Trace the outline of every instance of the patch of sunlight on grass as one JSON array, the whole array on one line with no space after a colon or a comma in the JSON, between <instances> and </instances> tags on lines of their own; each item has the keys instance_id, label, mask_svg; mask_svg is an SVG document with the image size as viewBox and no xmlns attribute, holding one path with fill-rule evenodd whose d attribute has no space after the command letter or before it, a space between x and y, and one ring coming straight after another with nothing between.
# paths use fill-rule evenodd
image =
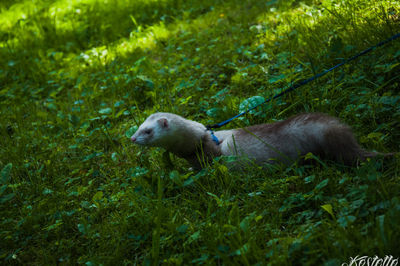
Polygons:
<instances>
[{"instance_id":1,"label":"patch of sunlight on grass","mask_svg":"<svg viewBox=\"0 0 400 266\"><path fill-rule=\"evenodd\" d=\"M147 4L152 2L156 2L159 0L137 0L133 1L127 0L59 0L52 5L49 9L49 13L53 16L57 16L61 18L69 13L76 13L84 15L83 10L84 8L88 10L92 7L98 5L103 5L102 8L105 9L112 8L114 9L119 6L123 6L127 7L138 6L143 4Z\"/></svg>"},{"instance_id":2,"label":"patch of sunlight on grass","mask_svg":"<svg viewBox=\"0 0 400 266\"><path fill-rule=\"evenodd\" d=\"M168 30L162 22L160 24L148 27L144 32L140 33L135 33L128 39L124 39L117 44L115 48L118 54L125 55L133 51L138 48L145 49L149 49L154 48L157 43L157 41L167 39L171 35L171 31Z\"/></svg>"},{"instance_id":3,"label":"patch of sunlight on grass","mask_svg":"<svg viewBox=\"0 0 400 266\"><path fill-rule=\"evenodd\" d=\"M281 33L279 34L285 36L293 30L293 24L299 23L300 19L301 23L310 27L316 23L318 23L319 19L322 15L321 10L317 10L302 3L299 7L290 10L280 11L274 7L270 8L269 12L264 13L258 16L256 21L259 23L257 30L261 32L263 28L268 29L276 25L275 31ZM275 34L268 34L268 30L264 37L263 42L272 43L278 41L279 35Z\"/></svg>"},{"instance_id":4,"label":"patch of sunlight on grass","mask_svg":"<svg viewBox=\"0 0 400 266\"><path fill-rule=\"evenodd\" d=\"M18 40L17 38L13 38L11 39L6 41L0 42L0 48L4 48L16 46L18 44Z\"/></svg>"},{"instance_id":5,"label":"patch of sunlight on grass","mask_svg":"<svg viewBox=\"0 0 400 266\"><path fill-rule=\"evenodd\" d=\"M113 1L103 0L102 1L96 0L59 0L52 5L49 10L50 17L54 18L55 27L56 27L58 31L63 32L73 31L80 26L86 24L86 21L78 21L74 19L73 23L71 23L71 19L65 19L72 15L75 16L85 16L89 9L90 11L90 6L101 4L107 4ZM127 1L123 1L124 3Z\"/></svg>"},{"instance_id":6,"label":"patch of sunlight on grass","mask_svg":"<svg viewBox=\"0 0 400 266\"><path fill-rule=\"evenodd\" d=\"M39 10L38 5L34 2L30 0L26 0L26 1L12 5L9 9L4 11L0 13L0 31L7 31L13 27L18 21L27 19L30 16L38 12Z\"/></svg>"},{"instance_id":7,"label":"patch of sunlight on grass","mask_svg":"<svg viewBox=\"0 0 400 266\"><path fill-rule=\"evenodd\" d=\"M26 1L12 5L9 9L0 13L0 31L9 31L14 25L20 21L23 23L35 14L42 10L43 6L48 8L48 12L54 20L56 28L61 31L72 31L77 28L79 21L72 23L70 19L66 19L65 16L72 15L80 15L84 16L87 12L92 10L94 6L103 5L102 9L107 10L114 9L117 7L131 8L153 2L157 2L157 0L135 0L137 1L123 0L119 1L115 0L59 0L52 4L45 4L46 1L34 0L26 0Z\"/></svg>"},{"instance_id":8,"label":"patch of sunlight on grass","mask_svg":"<svg viewBox=\"0 0 400 266\"><path fill-rule=\"evenodd\" d=\"M80 71L85 68L97 65L105 65L111 62L118 56L126 56L130 53L134 52L135 49L139 49L143 50L155 48L158 41L166 39L171 36L172 32L166 28L164 24L160 22L160 24L151 26L147 28L142 32L138 33L132 33L130 38L124 38L114 43L107 46L102 46L96 47L81 53L77 58L77 54L70 54L68 59L64 60L68 63L66 67L70 69L70 73L75 71ZM84 63L77 64L77 60L83 60Z\"/></svg>"},{"instance_id":9,"label":"patch of sunlight on grass","mask_svg":"<svg viewBox=\"0 0 400 266\"><path fill-rule=\"evenodd\" d=\"M341 34L335 32L338 27L349 31L351 27L356 32L361 32L362 28L372 25L378 26L386 23L390 20L384 17L391 13L397 14L394 10L400 10L400 2L388 1L380 1L372 2L366 6L356 6L344 1L337 3L330 1L324 1L320 6L310 6L302 3L296 8L280 10L275 7L271 7L269 11L262 14L257 17L258 26L253 28L263 37L258 40L262 43L274 43L281 40L281 38L289 36L295 31L304 33L298 36L300 43L306 43L303 39L307 36L307 32L315 32L315 39L319 39L318 32L331 32L331 35L336 34ZM350 14L356 14L349 20Z\"/></svg>"},{"instance_id":10,"label":"patch of sunlight on grass","mask_svg":"<svg viewBox=\"0 0 400 266\"><path fill-rule=\"evenodd\" d=\"M218 12L211 12L189 22L181 21L175 21L175 23L171 24L167 27L162 22L156 25L150 26L140 32L132 32L130 37L121 39L112 45L96 47L81 53L80 56L87 64L81 64L81 67L85 68L88 66L92 66L99 63L104 65L112 61L118 56L126 56L138 49L144 50L149 49L154 49L159 41L168 39L171 36L176 36L179 31L201 30L213 25L218 18L219 14ZM71 60L71 68L75 70L76 66L74 60Z\"/></svg>"},{"instance_id":11,"label":"patch of sunlight on grass","mask_svg":"<svg viewBox=\"0 0 400 266\"><path fill-rule=\"evenodd\" d=\"M159 0L137 0L133 1L127 0L120 1L116 0L60 0L53 4L49 9L50 17L54 18L55 26L59 32L63 32L74 31L79 28L87 24L87 21L81 21L74 19L72 24L70 19L65 19L71 16L86 16L94 10L97 10L111 12L116 9L117 13L121 11L119 10L134 9L135 5L136 7L158 1ZM138 46L146 45L146 43L151 43L151 41L144 41L149 37L143 37L142 40L138 40L142 43ZM101 4L101 8L99 7Z\"/></svg>"}]
</instances>

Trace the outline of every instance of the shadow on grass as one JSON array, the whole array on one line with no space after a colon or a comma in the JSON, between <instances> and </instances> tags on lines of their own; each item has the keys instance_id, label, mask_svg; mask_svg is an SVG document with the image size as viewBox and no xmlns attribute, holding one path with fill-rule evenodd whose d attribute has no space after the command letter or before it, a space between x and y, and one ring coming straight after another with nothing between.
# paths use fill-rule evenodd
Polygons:
<instances>
[{"instance_id":1,"label":"shadow on grass","mask_svg":"<svg viewBox=\"0 0 400 266\"><path fill-rule=\"evenodd\" d=\"M213 2L209 1L205 2L201 1L186 1L184 2L172 0L166 1L149 1L119 2L104 4L100 4L94 1L73 6L68 5L67 1L60 1L52 5L45 8L38 7L37 12L26 18L18 20L9 31L0 31L0 41L3 47L8 40L8 44L15 53L19 53L21 50L28 49L32 52L36 50L54 49L65 52L76 52L111 43L122 38L128 38L132 32L137 32L148 26L158 23L162 21L167 24L184 16L190 11L190 16L196 16L208 12Z\"/></svg>"},{"instance_id":2,"label":"shadow on grass","mask_svg":"<svg viewBox=\"0 0 400 266\"><path fill-rule=\"evenodd\" d=\"M140 56L132 56L137 59L143 54L143 50L158 49L159 45L164 45L162 41L171 37L181 29L190 27L195 35L199 30L195 27L202 28L204 38L207 33L207 27L211 32L217 29L215 24L221 19L219 10L226 10L221 12L229 13L229 9L235 9L232 15L225 17L226 21L236 21L235 12L252 9L253 18L268 9L265 4L254 1L247 1L241 2L236 0L228 2L210 1L182 1L171 0L167 1L120 2L101 4L97 2L89 2L73 6L65 6L61 10L66 1L59 1L45 8L38 7L38 12L23 20L19 20L10 31L0 31L0 54L4 65L8 66L5 71L6 76L21 74L27 77L37 75L36 71L44 74L59 69L59 64L70 64L72 68L77 69L76 60L64 60L67 54L70 59L94 49L105 50L103 49L114 50L121 60L129 60L135 51ZM231 34L228 30L229 23L219 34ZM60 58L48 54L62 53ZM94 62L86 63L91 66L96 67ZM119 53L124 49L129 51L126 53ZM115 54L109 58L115 58ZM161 32L161 36L157 35Z\"/></svg>"}]
</instances>

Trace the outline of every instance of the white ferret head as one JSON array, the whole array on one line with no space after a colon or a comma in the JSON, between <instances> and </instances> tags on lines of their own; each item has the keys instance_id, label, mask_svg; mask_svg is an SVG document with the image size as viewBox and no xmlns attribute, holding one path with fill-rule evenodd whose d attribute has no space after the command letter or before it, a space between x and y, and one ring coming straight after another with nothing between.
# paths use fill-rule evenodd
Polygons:
<instances>
[{"instance_id":1,"label":"white ferret head","mask_svg":"<svg viewBox=\"0 0 400 266\"><path fill-rule=\"evenodd\" d=\"M166 114L162 113L155 113L147 118L139 127L138 129L131 138L133 142L139 145L150 146L156 146L163 147L167 144L169 137L174 131L171 127L171 119Z\"/></svg>"},{"instance_id":2,"label":"white ferret head","mask_svg":"<svg viewBox=\"0 0 400 266\"><path fill-rule=\"evenodd\" d=\"M192 152L194 148L200 141L206 130L205 126L197 122L185 119L181 116L170 113L156 113L151 115L140 125L138 129L131 138L132 141L137 144L147 146L162 147L178 153L185 153Z\"/></svg>"}]
</instances>

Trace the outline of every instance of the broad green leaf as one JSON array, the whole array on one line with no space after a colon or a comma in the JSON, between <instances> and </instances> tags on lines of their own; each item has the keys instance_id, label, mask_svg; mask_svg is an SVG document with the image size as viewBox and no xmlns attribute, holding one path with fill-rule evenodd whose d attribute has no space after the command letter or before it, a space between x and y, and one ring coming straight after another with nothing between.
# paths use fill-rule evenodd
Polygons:
<instances>
[{"instance_id":1,"label":"broad green leaf","mask_svg":"<svg viewBox=\"0 0 400 266\"><path fill-rule=\"evenodd\" d=\"M191 235L188 240L189 244L190 243L199 239L200 235L200 231L197 231Z\"/></svg>"},{"instance_id":2,"label":"broad green leaf","mask_svg":"<svg viewBox=\"0 0 400 266\"><path fill-rule=\"evenodd\" d=\"M132 127L128 129L125 133L125 136L129 138L135 133L138 127L136 126L132 126Z\"/></svg>"},{"instance_id":3,"label":"broad green leaf","mask_svg":"<svg viewBox=\"0 0 400 266\"><path fill-rule=\"evenodd\" d=\"M304 178L305 183L307 184L312 183L315 179L315 175L309 175L311 176L306 176L308 177Z\"/></svg>"},{"instance_id":4,"label":"broad green leaf","mask_svg":"<svg viewBox=\"0 0 400 266\"><path fill-rule=\"evenodd\" d=\"M328 178L326 179L325 179L318 184L315 188L315 189L319 190L326 186L329 182L329 178Z\"/></svg>"},{"instance_id":5,"label":"broad green leaf","mask_svg":"<svg viewBox=\"0 0 400 266\"><path fill-rule=\"evenodd\" d=\"M11 194L8 194L4 196L3 195L0 199L0 203L4 203L12 199L13 197L14 199L15 194L13 193L9 193Z\"/></svg>"},{"instance_id":6,"label":"broad green leaf","mask_svg":"<svg viewBox=\"0 0 400 266\"><path fill-rule=\"evenodd\" d=\"M215 107L213 108L212 108L206 111L206 113L209 117L216 118L221 111L221 109L216 107Z\"/></svg>"},{"instance_id":7,"label":"broad green leaf","mask_svg":"<svg viewBox=\"0 0 400 266\"><path fill-rule=\"evenodd\" d=\"M186 224L182 224L184 225L179 226L176 230L180 233L182 234L186 233L187 230L189 226Z\"/></svg>"},{"instance_id":8,"label":"broad green leaf","mask_svg":"<svg viewBox=\"0 0 400 266\"><path fill-rule=\"evenodd\" d=\"M118 160L118 154L115 152L114 151L111 155L111 159L115 162L119 161Z\"/></svg>"},{"instance_id":9,"label":"broad green leaf","mask_svg":"<svg viewBox=\"0 0 400 266\"><path fill-rule=\"evenodd\" d=\"M48 195L53 193L53 190L52 190L48 188L44 188L43 192L41 193L44 195Z\"/></svg>"},{"instance_id":10,"label":"broad green leaf","mask_svg":"<svg viewBox=\"0 0 400 266\"><path fill-rule=\"evenodd\" d=\"M0 184L8 184L10 180L10 174L12 167L12 163L9 163L2 169L1 174Z\"/></svg>"},{"instance_id":11,"label":"broad green leaf","mask_svg":"<svg viewBox=\"0 0 400 266\"><path fill-rule=\"evenodd\" d=\"M241 102L239 106L239 112L243 112L256 106L264 102L266 100L261 96L253 96ZM252 113L253 113L257 110L253 110L249 112Z\"/></svg>"},{"instance_id":12,"label":"broad green leaf","mask_svg":"<svg viewBox=\"0 0 400 266\"><path fill-rule=\"evenodd\" d=\"M99 110L99 113L102 114L111 114L112 113L112 109L108 107L109 108L106 108Z\"/></svg>"},{"instance_id":13,"label":"broad green leaf","mask_svg":"<svg viewBox=\"0 0 400 266\"><path fill-rule=\"evenodd\" d=\"M125 104L124 100L119 100L121 101L117 101L114 105L114 107L118 107L124 104Z\"/></svg>"},{"instance_id":14,"label":"broad green leaf","mask_svg":"<svg viewBox=\"0 0 400 266\"><path fill-rule=\"evenodd\" d=\"M343 216L341 217L336 221L338 222L340 226L345 227L346 227L350 224L353 223L356 219L356 217L351 215L347 216Z\"/></svg>"},{"instance_id":15,"label":"broad green leaf","mask_svg":"<svg viewBox=\"0 0 400 266\"><path fill-rule=\"evenodd\" d=\"M332 217L332 218L336 219L335 218L333 211L332 206L331 204L324 204L326 205L322 205L321 208L323 209L331 215Z\"/></svg>"},{"instance_id":16,"label":"broad green leaf","mask_svg":"<svg viewBox=\"0 0 400 266\"><path fill-rule=\"evenodd\" d=\"M83 224L79 224L77 225L79 232L81 232L82 234L86 234L86 228Z\"/></svg>"},{"instance_id":17,"label":"broad green leaf","mask_svg":"<svg viewBox=\"0 0 400 266\"><path fill-rule=\"evenodd\" d=\"M95 202L101 200L103 196L103 192L102 191L98 191L92 198L92 201Z\"/></svg>"}]
</instances>

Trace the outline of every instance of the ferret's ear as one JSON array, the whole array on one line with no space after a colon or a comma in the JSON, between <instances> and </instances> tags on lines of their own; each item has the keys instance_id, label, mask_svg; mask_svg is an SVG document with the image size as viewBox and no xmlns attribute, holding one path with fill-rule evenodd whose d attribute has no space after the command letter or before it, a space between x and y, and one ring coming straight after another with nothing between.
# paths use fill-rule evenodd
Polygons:
<instances>
[{"instance_id":1,"label":"ferret's ear","mask_svg":"<svg viewBox=\"0 0 400 266\"><path fill-rule=\"evenodd\" d=\"M169 124L167 119L165 118L161 118L157 120L157 121L162 128L168 128Z\"/></svg>"}]
</instances>

